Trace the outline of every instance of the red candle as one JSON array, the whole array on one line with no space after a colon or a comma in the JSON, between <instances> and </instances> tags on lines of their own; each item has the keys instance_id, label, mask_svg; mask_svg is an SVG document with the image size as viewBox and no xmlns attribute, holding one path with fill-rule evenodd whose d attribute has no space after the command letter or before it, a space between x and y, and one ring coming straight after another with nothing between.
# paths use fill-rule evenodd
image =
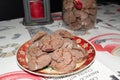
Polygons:
<instances>
[{"instance_id":1,"label":"red candle","mask_svg":"<svg viewBox=\"0 0 120 80\"><path fill-rule=\"evenodd\" d=\"M44 13L42 1L40 0L31 0L30 3L30 9L31 17L34 18L43 18L44 17Z\"/></svg>"}]
</instances>

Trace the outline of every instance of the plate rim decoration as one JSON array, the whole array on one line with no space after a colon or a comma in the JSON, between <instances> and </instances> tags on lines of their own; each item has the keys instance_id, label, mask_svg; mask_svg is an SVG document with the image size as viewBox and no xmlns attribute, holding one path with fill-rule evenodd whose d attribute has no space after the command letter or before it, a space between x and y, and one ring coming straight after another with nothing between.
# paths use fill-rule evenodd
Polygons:
<instances>
[{"instance_id":1,"label":"plate rim decoration","mask_svg":"<svg viewBox=\"0 0 120 80\"><path fill-rule=\"evenodd\" d=\"M74 36L73 39L77 44L81 46L81 44L83 48L84 46L84 49L88 49L86 50L88 54L86 58L84 59L86 59L84 63L80 66L79 65L78 69L76 69L69 73L57 74L53 74L38 72L31 71L25 67L27 66L25 55L26 53L25 52L27 48L28 46L29 48L30 42L30 41L25 42L17 51L16 57L17 63L18 66L22 69L27 72L38 76L49 77L63 77L72 75L80 72L91 66L95 59L96 55L96 50L93 44L90 42L89 41L77 36Z\"/></svg>"}]
</instances>

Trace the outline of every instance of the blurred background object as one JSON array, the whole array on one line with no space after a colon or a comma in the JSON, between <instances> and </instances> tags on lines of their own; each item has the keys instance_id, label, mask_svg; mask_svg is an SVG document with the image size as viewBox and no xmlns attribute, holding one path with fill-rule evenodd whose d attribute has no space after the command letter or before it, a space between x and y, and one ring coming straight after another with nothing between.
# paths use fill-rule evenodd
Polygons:
<instances>
[{"instance_id":1,"label":"blurred background object","mask_svg":"<svg viewBox=\"0 0 120 80\"><path fill-rule=\"evenodd\" d=\"M23 0L24 11L24 15L23 24L26 25L31 25L29 26L36 25L45 24L49 24L53 22L51 15L50 6L50 0Z\"/></svg>"},{"instance_id":2,"label":"blurred background object","mask_svg":"<svg viewBox=\"0 0 120 80\"><path fill-rule=\"evenodd\" d=\"M17 18L19 18L23 16L23 7L22 0L0 0L0 21L3 20L7 20Z\"/></svg>"},{"instance_id":3,"label":"blurred background object","mask_svg":"<svg viewBox=\"0 0 120 80\"><path fill-rule=\"evenodd\" d=\"M0 0L0 21L13 19L18 18L20 18L24 16L23 4L22 0ZM57 12L62 11L62 1L64 0L50 0L51 10L51 12ZM120 0L97 0L98 5L100 3L105 4L106 2L110 2L118 4L120 4Z\"/></svg>"}]
</instances>

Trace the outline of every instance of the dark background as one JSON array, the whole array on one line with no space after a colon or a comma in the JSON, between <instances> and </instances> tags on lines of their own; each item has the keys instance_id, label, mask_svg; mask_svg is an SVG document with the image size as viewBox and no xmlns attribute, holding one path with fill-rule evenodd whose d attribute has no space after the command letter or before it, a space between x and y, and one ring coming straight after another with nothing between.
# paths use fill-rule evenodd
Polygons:
<instances>
[{"instance_id":1,"label":"dark background","mask_svg":"<svg viewBox=\"0 0 120 80\"><path fill-rule=\"evenodd\" d=\"M23 4L22 0L0 0L0 21L5 20L7 20L11 19L20 18L24 16L24 13ZM62 1L64 0L50 0L51 9L50 7L51 12L55 12L62 11ZM107 2L120 4L120 0L115 1L117 0L97 0L97 4L105 4Z\"/></svg>"}]
</instances>

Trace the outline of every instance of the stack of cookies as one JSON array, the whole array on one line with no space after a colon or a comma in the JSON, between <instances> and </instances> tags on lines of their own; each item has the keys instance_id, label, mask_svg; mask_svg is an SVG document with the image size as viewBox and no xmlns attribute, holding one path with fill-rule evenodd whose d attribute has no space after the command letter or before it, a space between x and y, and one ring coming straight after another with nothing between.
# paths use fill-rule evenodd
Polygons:
<instances>
[{"instance_id":1,"label":"stack of cookies","mask_svg":"<svg viewBox=\"0 0 120 80\"><path fill-rule=\"evenodd\" d=\"M97 8L96 2L95 0L63 0L63 10L62 14L63 20L67 26L68 25L70 28L70 29L74 30L78 30L82 28L83 29L89 29L93 27L96 20ZM77 2L79 1L79 5Z\"/></svg>"}]
</instances>

